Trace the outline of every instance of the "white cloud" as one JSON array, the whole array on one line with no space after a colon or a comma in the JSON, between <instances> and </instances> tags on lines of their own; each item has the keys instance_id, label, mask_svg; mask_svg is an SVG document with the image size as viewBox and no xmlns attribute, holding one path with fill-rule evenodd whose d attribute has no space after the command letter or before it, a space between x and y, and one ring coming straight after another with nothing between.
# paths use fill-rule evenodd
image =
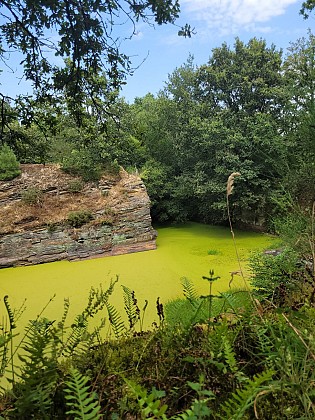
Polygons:
<instances>
[{"instance_id":1,"label":"white cloud","mask_svg":"<svg viewBox=\"0 0 315 420\"><path fill-rule=\"evenodd\" d=\"M267 27L260 24L266 22L275 17L284 14L288 6L297 2L299 0L182 0L181 2L183 11L190 16L192 20L201 21L209 29L215 31L219 31L221 35L233 34L240 29L250 30L254 27L258 28L262 28L262 33Z\"/></svg>"}]
</instances>

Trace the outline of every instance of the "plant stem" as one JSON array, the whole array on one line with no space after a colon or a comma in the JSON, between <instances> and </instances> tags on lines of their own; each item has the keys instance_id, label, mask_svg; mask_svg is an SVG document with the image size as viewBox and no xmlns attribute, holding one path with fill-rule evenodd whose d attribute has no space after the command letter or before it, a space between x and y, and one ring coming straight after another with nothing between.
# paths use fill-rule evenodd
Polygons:
<instances>
[{"instance_id":1,"label":"plant stem","mask_svg":"<svg viewBox=\"0 0 315 420\"><path fill-rule=\"evenodd\" d=\"M234 247L236 254L237 259L239 267L239 270L244 282L246 289L249 290L249 288L245 279L244 273L243 272L239 254L238 251L235 238L233 227L230 213L229 198L228 194L226 195L227 207L228 218L230 230L232 237Z\"/></svg>"}]
</instances>

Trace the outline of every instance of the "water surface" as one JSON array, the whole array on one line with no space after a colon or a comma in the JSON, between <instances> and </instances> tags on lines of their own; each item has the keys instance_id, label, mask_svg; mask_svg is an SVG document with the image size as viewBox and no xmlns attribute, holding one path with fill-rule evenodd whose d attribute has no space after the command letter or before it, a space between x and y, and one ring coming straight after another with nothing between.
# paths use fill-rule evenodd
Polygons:
<instances>
[{"instance_id":1,"label":"water surface","mask_svg":"<svg viewBox=\"0 0 315 420\"><path fill-rule=\"evenodd\" d=\"M30 319L34 319L52 296L57 295L45 311L45 317L52 319L60 319L63 307L63 299L66 297L70 299L71 306L70 317L80 312L84 308L91 285L97 288L101 283L105 289L111 278L119 277L119 282L110 301L120 309L123 307L121 283L135 291L141 308L145 298L149 301L146 318L148 326L155 318L155 303L158 296L162 303L182 295L181 277L185 276L192 280L202 295L208 292L208 283L201 278L208 274L211 268L222 278L214 283L214 292L227 290L231 276L230 272L240 270L229 228L190 223L184 225L158 228L157 249L152 251L73 262L64 261L33 266L4 269L0 270L0 283L1 313L3 314L3 296L9 295L11 306L17 308L26 297L27 308L20 321L22 325ZM238 251L242 261L242 267L246 271L246 262L250 251L272 247L273 240L271 236L251 232L235 231ZM234 276L233 286L238 287L244 284L241 276Z\"/></svg>"}]
</instances>

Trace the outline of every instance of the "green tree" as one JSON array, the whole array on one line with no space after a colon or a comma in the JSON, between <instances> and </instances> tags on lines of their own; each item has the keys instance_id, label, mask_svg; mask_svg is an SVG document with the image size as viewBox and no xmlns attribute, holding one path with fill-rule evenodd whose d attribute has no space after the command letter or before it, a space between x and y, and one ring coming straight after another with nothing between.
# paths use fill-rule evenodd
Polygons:
<instances>
[{"instance_id":1,"label":"green tree","mask_svg":"<svg viewBox=\"0 0 315 420\"><path fill-rule=\"evenodd\" d=\"M177 202L174 195L177 170L176 156L172 135L172 130L178 125L176 105L173 101L162 95L155 96L148 94L143 98L136 98L135 102L130 106L131 118L131 124L130 129L133 137L137 139L141 146L144 153L145 163L141 169L141 175L145 182L151 201L152 207L151 211L154 219L162 221L178 219L183 219L183 214L182 209Z\"/></svg>"},{"instance_id":2,"label":"green tree","mask_svg":"<svg viewBox=\"0 0 315 420\"><path fill-rule=\"evenodd\" d=\"M19 175L20 175L21 171L20 172L19 164L14 153L13 152L7 145L3 145L0 149L0 179L1 181L10 180L14 178Z\"/></svg>"},{"instance_id":3,"label":"green tree","mask_svg":"<svg viewBox=\"0 0 315 420\"><path fill-rule=\"evenodd\" d=\"M274 115L279 115L281 111L281 89L282 79L281 73L282 55L281 51L277 51L275 46L267 47L266 41L253 38L246 44L236 37L236 39L233 50L226 44L214 49L207 65L201 67L198 76L200 89L199 94L205 99L219 109L227 109L234 112L250 115L257 113L270 113Z\"/></svg>"},{"instance_id":4,"label":"green tree","mask_svg":"<svg viewBox=\"0 0 315 420\"><path fill-rule=\"evenodd\" d=\"M282 175L286 149L285 140L282 135L282 108L286 100L282 71L282 54L273 45L268 48L265 41L253 38L246 45L237 38L233 49L224 44L219 48L214 49L208 63L198 69L198 96L205 106L203 110L205 118L211 119L211 126L217 120L215 132L208 131L207 142L210 148L208 155L212 163L212 171L208 172L213 185L208 191L208 212L222 209L224 205L223 200L218 201L217 194L210 194L221 190L225 183L226 175L232 172L241 172L242 176L238 181L239 186L235 195L232 211L235 219L241 222L256 223L271 212L270 194L277 186Z\"/></svg>"},{"instance_id":5,"label":"green tree","mask_svg":"<svg viewBox=\"0 0 315 420\"><path fill-rule=\"evenodd\" d=\"M241 172L242 176L238 181L239 186L235 195L231 200L234 219L240 222L251 223L259 223L272 211L271 194L280 181L286 156L286 147L282 124L283 107L287 99L283 83L281 51L277 51L274 46L267 47L265 40L252 39L246 45L237 38L233 49L224 44L219 48L214 49L208 63L198 68L194 66L192 58L170 75L165 89L160 95L167 107L168 120L159 113L157 124L167 128L154 132L159 138L159 142L155 142L155 147L165 141L169 163L164 160L162 150L154 155L156 160L171 167L172 181L171 198L188 218L211 222L223 222L226 217L225 190L227 175L232 172Z\"/></svg>"},{"instance_id":6,"label":"green tree","mask_svg":"<svg viewBox=\"0 0 315 420\"><path fill-rule=\"evenodd\" d=\"M219 48L214 49L208 63L198 68L194 65L192 56L170 75L163 91L155 98L151 95L136 100L133 106L135 135L145 146L149 163L145 166L146 181L150 192L152 178L153 212L157 217L182 219L186 218L209 222L223 222L226 218L225 192L227 175L233 172L241 172L242 176L238 181L237 193L231 198L232 207L231 211L235 220L244 223L262 223L272 212L273 206L271 202L273 193L279 186L286 159L286 139L283 126L283 107L289 98L285 91L282 70L282 54L273 46L267 48L266 41L253 39L246 45L237 38L233 49L224 44Z\"/></svg>"},{"instance_id":7,"label":"green tree","mask_svg":"<svg viewBox=\"0 0 315 420\"><path fill-rule=\"evenodd\" d=\"M294 201L305 207L311 206L315 198L315 130L315 36L310 32L307 38L302 38L291 44L284 63L284 68L287 90L289 92L290 100L286 107L286 118L287 132L286 134L290 141L289 156L289 170L285 180L285 185Z\"/></svg>"}]
</instances>

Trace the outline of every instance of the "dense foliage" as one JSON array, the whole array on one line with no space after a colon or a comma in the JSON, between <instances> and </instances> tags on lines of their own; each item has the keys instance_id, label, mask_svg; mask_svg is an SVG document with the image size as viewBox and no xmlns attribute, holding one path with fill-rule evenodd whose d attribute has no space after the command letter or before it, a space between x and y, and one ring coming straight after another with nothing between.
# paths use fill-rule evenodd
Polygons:
<instances>
[{"instance_id":1,"label":"dense foliage","mask_svg":"<svg viewBox=\"0 0 315 420\"><path fill-rule=\"evenodd\" d=\"M155 97L151 95L137 99L131 107L134 117L134 135L146 149L147 157L142 174L153 202L153 216L159 220L183 220L187 218L209 222L222 222L227 219L224 195L226 175L236 171L241 173L231 207L233 219L241 225L268 226L272 218L287 207L291 197L301 205L314 201L314 166L313 149L314 87L313 60L314 36L310 33L308 39L303 39L292 45L286 58L274 46L268 47L263 40L252 39L246 44L236 38L233 49L225 44L213 50L208 63L199 67L195 66L191 56L186 63L171 74L164 90Z\"/></svg>"},{"instance_id":2,"label":"dense foliage","mask_svg":"<svg viewBox=\"0 0 315 420\"><path fill-rule=\"evenodd\" d=\"M6 145L5 145L0 148L0 179L1 181L13 179L21 173L20 168L20 166L13 151Z\"/></svg>"}]
</instances>

